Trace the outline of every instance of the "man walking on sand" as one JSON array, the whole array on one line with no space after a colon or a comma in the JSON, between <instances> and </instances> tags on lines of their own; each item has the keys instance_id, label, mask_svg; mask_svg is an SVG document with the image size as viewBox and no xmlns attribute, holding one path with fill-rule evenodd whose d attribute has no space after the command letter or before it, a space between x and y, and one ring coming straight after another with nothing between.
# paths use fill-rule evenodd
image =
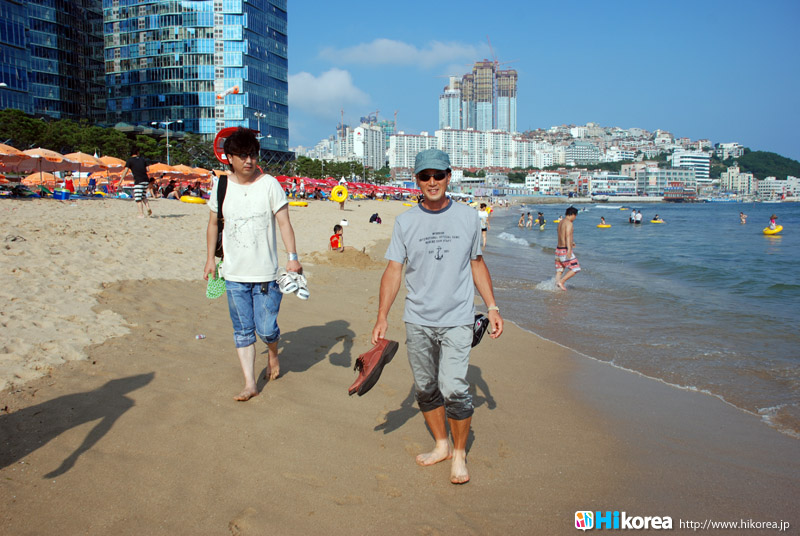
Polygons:
<instances>
[{"instance_id":1,"label":"man walking on sand","mask_svg":"<svg viewBox=\"0 0 800 536\"><path fill-rule=\"evenodd\" d=\"M578 210L571 206L566 209L565 215L561 220L557 227L558 244L555 252L556 280L556 285L562 290L566 291L565 282L575 275L581 270L577 259L573 251L575 244L573 236L573 223L577 216ZM562 275L565 269L568 271L562 278Z\"/></svg>"},{"instance_id":2,"label":"man walking on sand","mask_svg":"<svg viewBox=\"0 0 800 536\"><path fill-rule=\"evenodd\" d=\"M424 200L396 218L391 241L386 256L388 263L381 280L378 316L372 333L373 344L384 338L388 329L388 314L400 288L403 266L407 264L406 275L407 294L403 318L405 322L408 356L414 378L416 399L435 441L434 450L415 457L418 465L427 466L452 458L450 481L456 485L470 481L466 463L466 447L473 411L473 405L466 378L473 335L474 313L474 291L476 287L487 307L491 338L498 338L503 332L503 321L495 302L490 274L481 254L481 237L478 214L468 206L453 202L445 196L451 176L448 154L436 149L427 149L416 156L415 175ZM446 419L449 423L454 446L448 440Z\"/></svg>"},{"instance_id":3,"label":"man walking on sand","mask_svg":"<svg viewBox=\"0 0 800 536\"><path fill-rule=\"evenodd\" d=\"M257 335L266 343L268 350L267 378L271 381L279 376L278 342L280 337L280 330L277 322L282 296L277 280L280 270L278 257L276 235L278 230L288 255L286 271L299 273L303 270L298 259L294 231L290 220L286 196L277 179L261 172L257 165L260 147L254 131L240 127L225 140L223 149L229 160L232 173L228 174L224 199L220 208L217 198L218 181L212 189L208 203L210 211L207 229L207 261L204 268L204 280L216 271L215 253L218 230L217 215L220 209L224 220L223 235L224 260L220 275L225 278L229 310L234 332L234 341L245 381L245 388L233 399L245 402L258 394L255 369Z\"/></svg>"},{"instance_id":4,"label":"man walking on sand","mask_svg":"<svg viewBox=\"0 0 800 536\"><path fill-rule=\"evenodd\" d=\"M152 215L152 211L147 200L146 192L149 181L147 173L147 161L139 155L139 150L135 148L131 151L131 155L125 164L126 168L122 171L120 182L124 179L130 169L133 176L134 182L133 197L139 212L139 218L144 218L144 208L146 208L148 217Z\"/></svg>"}]
</instances>

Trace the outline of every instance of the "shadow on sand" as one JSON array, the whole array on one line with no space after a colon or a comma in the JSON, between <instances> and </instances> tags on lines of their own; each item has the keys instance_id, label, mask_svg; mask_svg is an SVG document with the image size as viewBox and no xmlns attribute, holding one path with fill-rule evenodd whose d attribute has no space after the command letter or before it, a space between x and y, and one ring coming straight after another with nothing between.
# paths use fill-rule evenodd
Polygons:
<instances>
[{"instance_id":1,"label":"shadow on sand","mask_svg":"<svg viewBox=\"0 0 800 536\"><path fill-rule=\"evenodd\" d=\"M89 432L80 446L62 462L60 466L43 477L52 478L63 474L72 468L79 457L95 445L111 428L118 418L134 405L134 401L125 395L150 383L156 374L152 372L109 381L97 389L88 392L66 395L8 414L0 415L0 468L11 465L41 447L68 430L88 422L100 420Z\"/></svg>"},{"instance_id":2,"label":"shadow on sand","mask_svg":"<svg viewBox=\"0 0 800 536\"><path fill-rule=\"evenodd\" d=\"M385 434L391 433L402 427L405 423L418 413L418 409L415 406L414 386L412 385L408 395L401 403L400 407L387 413L385 421L374 428L374 431L381 431ZM487 409L492 410L496 408L496 403L491 394L489 386L482 377L482 373L480 368L474 365L469 365L467 376L467 380L470 385L470 392L473 398L473 405L475 409L487 403ZM474 436L471 430L468 445L468 449L471 444ZM477 394L479 389L482 395Z\"/></svg>"},{"instance_id":3,"label":"shadow on sand","mask_svg":"<svg viewBox=\"0 0 800 536\"><path fill-rule=\"evenodd\" d=\"M350 324L343 320L334 320L320 326L307 326L291 332L281 334L279 345L280 371L280 377L292 372L297 373L306 371L327 357L331 365L349 368L353 363L352 357L353 341L356 335L350 328ZM259 393L263 390L265 383L266 365L259 375L258 386ZM337 352L330 351L341 341L343 345L341 351ZM265 347L262 353L266 361L267 351Z\"/></svg>"}]
</instances>

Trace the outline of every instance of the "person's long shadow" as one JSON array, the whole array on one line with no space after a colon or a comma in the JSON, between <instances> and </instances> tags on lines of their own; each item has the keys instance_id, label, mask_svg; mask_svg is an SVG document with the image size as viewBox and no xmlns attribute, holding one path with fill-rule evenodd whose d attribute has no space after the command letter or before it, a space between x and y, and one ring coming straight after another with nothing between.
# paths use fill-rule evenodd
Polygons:
<instances>
[{"instance_id":1,"label":"person's long shadow","mask_svg":"<svg viewBox=\"0 0 800 536\"><path fill-rule=\"evenodd\" d=\"M94 446L111 428L118 418L134 405L134 401L125 395L150 383L156 374L152 372L109 381L101 387L92 391L61 396L52 400L11 413L0 416L0 468L8 466L41 447L67 430L99 419L98 423L89 432L80 446L62 462L60 466L43 477L52 478L63 474L72 468L80 456Z\"/></svg>"},{"instance_id":2,"label":"person's long shadow","mask_svg":"<svg viewBox=\"0 0 800 536\"><path fill-rule=\"evenodd\" d=\"M418 412L415 406L415 389L413 384L408 395L401 403L399 408L388 412L385 421L379 425L375 426L374 431L382 431L385 435L393 432L400 428ZM496 403L491 394L489 386L482 377L482 373L480 368L474 365L469 365L467 376L467 380L470 385L470 392L472 395L474 409L486 404L490 411L496 408ZM470 431L470 440L468 446L472 444L473 435ZM482 392L483 396L478 394L478 388Z\"/></svg>"},{"instance_id":3,"label":"person's long shadow","mask_svg":"<svg viewBox=\"0 0 800 536\"><path fill-rule=\"evenodd\" d=\"M290 372L298 373L306 371L321 361L327 356L331 365L350 368L352 363L351 356L355 334L350 328L350 324L343 320L333 320L321 326L307 326L291 332L281 334L279 345L280 377ZM259 392L263 389L265 381L266 365L259 376ZM342 350L338 352L330 352L340 340L343 344ZM263 354L266 358L267 352L264 348Z\"/></svg>"}]
</instances>

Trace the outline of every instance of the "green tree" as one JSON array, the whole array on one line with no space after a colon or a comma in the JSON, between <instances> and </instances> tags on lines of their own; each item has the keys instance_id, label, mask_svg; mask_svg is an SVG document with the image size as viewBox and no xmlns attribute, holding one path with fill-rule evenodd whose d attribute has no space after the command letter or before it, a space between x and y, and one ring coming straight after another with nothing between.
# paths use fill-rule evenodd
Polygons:
<instances>
[{"instance_id":1,"label":"green tree","mask_svg":"<svg viewBox=\"0 0 800 536\"><path fill-rule=\"evenodd\" d=\"M744 155L736 159L727 159L722 163L726 166L733 165L734 161L737 161L742 172L747 172L751 173L758 179L763 179L769 176L773 176L779 179L784 179L788 176L800 177L800 162L777 154L772 152L760 151L751 151L748 147L744 151Z\"/></svg>"},{"instance_id":2,"label":"green tree","mask_svg":"<svg viewBox=\"0 0 800 536\"><path fill-rule=\"evenodd\" d=\"M9 144L21 150L33 148L42 145L41 141L47 125L44 121L32 118L20 110L12 109L0 110L0 142Z\"/></svg>"}]
</instances>

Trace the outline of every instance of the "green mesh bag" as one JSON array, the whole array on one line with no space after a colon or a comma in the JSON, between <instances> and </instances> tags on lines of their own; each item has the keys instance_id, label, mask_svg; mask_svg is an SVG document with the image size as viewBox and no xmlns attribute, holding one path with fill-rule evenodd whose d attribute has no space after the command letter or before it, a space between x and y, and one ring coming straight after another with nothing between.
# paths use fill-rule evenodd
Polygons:
<instances>
[{"instance_id":1,"label":"green mesh bag","mask_svg":"<svg viewBox=\"0 0 800 536\"><path fill-rule=\"evenodd\" d=\"M224 278L219 275L222 262L221 260L216 266L214 274L208 278L206 296L210 299L216 299L223 295L226 291L226 286Z\"/></svg>"}]
</instances>

